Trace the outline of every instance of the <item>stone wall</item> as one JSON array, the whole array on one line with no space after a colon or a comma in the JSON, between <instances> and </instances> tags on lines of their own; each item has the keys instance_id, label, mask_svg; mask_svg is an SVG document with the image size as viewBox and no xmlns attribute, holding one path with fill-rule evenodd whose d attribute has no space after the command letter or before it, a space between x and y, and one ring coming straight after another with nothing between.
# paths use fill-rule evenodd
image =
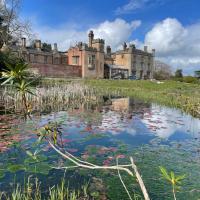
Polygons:
<instances>
[{"instance_id":1,"label":"stone wall","mask_svg":"<svg viewBox=\"0 0 200 200\"><path fill-rule=\"evenodd\" d=\"M54 65L48 64L30 63L31 69L34 73L39 75L43 77L61 78L76 77L82 77L82 70L81 66L62 65Z\"/></svg>"}]
</instances>

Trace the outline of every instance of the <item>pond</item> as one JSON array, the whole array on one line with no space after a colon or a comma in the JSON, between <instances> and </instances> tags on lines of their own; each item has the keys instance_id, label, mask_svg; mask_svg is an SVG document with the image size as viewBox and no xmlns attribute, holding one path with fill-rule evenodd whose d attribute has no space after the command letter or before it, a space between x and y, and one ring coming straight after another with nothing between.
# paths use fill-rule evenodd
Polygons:
<instances>
[{"instance_id":1,"label":"pond","mask_svg":"<svg viewBox=\"0 0 200 200\"><path fill-rule=\"evenodd\" d=\"M182 188L177 194L177 199L195 200L200 199L200 120L185 114L178 110L144 102L131 98L102 96L103 102L98 104L90 106L83 104L76 107L76 108L47 113L34 113L31 119L25 121L18 116L10 114L0 115L0 191L11 192L13 187L17 183L24 184L24 180L31 175L38 178L41 182L42 194L45 198L48 188L60 182L61 178L65 176L67 184L73 189L87 182L95 185L95 180L99 180L105 189L107 198L115 200L126 200L128 197L121 184L116 172L74 169L66 170L56 168L61 168L70 164L50 147L47 141L38 142L38 129L47 125L56 124L60 134L57 142L59 143L63 150L67 151L83 160L102 165L115 165L117 156L121 165L129 163L129 155L133 157L143 178L148 191L152 199L158 200L172 199L171 188L169 184L161 178L159 166L163 166L179 175L185 174L186 176L182 184ZM121 173L131 193L142 195L135 180L124 173ZM37 161L30 156L37 154Z\"/></svg>"}]
</instances>

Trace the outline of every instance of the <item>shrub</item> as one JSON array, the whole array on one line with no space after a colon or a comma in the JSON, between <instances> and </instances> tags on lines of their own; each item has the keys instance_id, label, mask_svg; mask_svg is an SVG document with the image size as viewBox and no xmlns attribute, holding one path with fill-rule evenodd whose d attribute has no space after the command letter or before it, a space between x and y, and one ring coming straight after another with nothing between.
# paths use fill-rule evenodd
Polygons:
<instances>
[{"instance_id":1,"label":"shrub","mask_svg":"<svg viewBox=\"0 0 200 200\"><path fill-rule=\"evenodd\" d=\"M183 77L183 82L190 83L199 83L199 80L195 77L190 76L187 76Z\"/></svg>"}]
</instances>

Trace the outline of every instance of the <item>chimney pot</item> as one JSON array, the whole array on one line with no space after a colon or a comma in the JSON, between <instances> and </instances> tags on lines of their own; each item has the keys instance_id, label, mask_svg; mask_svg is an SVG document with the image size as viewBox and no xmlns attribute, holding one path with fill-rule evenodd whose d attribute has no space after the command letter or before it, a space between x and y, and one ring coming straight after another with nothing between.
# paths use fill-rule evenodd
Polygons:
<instances>
[{"instance_id":1,"label":"chimney pot","mask_svg":"<svg viewBox=\"0 0 200 200\"><path fill-rule=\"evenodd\" d=\"M37 50L41 50L41 40L36 40L35 42L35 46Z\"/></svg>"},{"instance_id":2,"label":"chimney pot","mask_svg":"<svg viewBox=\"0 0 200 200\"><path fill-rule=\"evenodd\" d=\"M23 42L21 44L23 48L26 48L26 38L22 37L24 38L21 38L21 42Z\"/></svg>"},{"instance_id":3,"label":"chimney pot","mask_svg":"<svg viewBox=\"0 0 200 200\"><path fill-rule=\"evenodd\" d=\"M111 55L111 47L109 46L107 46L106 51L108 56L110 57Z\"/></svg>"},{"instance_id":4,"label":"chimney pot","mask_svg":"<svg viewBox=\"0 0 200 200\"><path fill-rule=\"evenodd\" d=\"M152 53L154 57L155 55L155 49L152 49Z\"/></svg>"},{"instance_id":5,"label":"chimney pot","mask_svg":"<svg viewBox=\"0 0 200 200\"><path fill-rule=\"evenodd\" d=\"M123 45L123 50L125 51L127 49L127 45L125 41Z\"/></svg>"},{"instance_id":6,"label":"chimney pot","mask_svg":"<svg viewBox=\"0 0 200 200\"><path fill-rule=\"evenodd\" d=\"M92 47L92 42L94 38L94 34L92 30L91 30L88 35L89 41L89 47Z\"/></svg>"},{"instance_id":7,"label":"chimney pot","mask_svg":"<svg viewBox=\"0 0 200 200\"><path fill-rule=\"evenodd\" d=\"M58 51L57 43L54 43L54 51Z\"/></svg>"}]
</instances>

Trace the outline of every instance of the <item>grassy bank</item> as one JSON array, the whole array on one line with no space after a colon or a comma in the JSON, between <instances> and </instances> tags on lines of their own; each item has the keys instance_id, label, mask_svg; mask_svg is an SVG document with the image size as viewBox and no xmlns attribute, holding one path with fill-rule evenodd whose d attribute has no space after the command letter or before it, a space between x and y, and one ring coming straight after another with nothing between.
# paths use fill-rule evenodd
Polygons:
<instances>
[{"instance_id":1,"label":"grassy bank","mask_svg":"<svg viewBox=\"0 0 200 200\"><path fill-rule=\"evenodd\" d=\"M200 117L200 85L198 84L187 83L172 81L165 81L161 83L149 81L145 81L119 80L85 80L84 82L87 84L104 91L108 90L113 92L115 90L119 91L122 95L135 97L144 100L148 102L154 102L159 104L168 106L178 108L196 117Z\"/></svg>"}]
</instances>

